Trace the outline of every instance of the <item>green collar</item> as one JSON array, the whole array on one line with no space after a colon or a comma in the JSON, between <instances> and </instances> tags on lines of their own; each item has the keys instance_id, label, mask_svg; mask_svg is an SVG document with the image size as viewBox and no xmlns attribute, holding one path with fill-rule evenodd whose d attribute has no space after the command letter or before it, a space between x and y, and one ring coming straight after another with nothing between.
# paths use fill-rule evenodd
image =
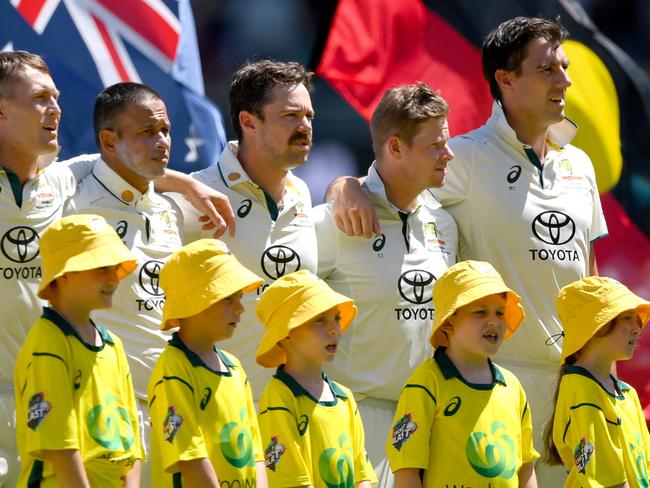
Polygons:
<instances>
[{"instance_id":1,"label":"green collar","mask_svg":"<svg viewBox=\"0 0 650 488\"><path fill-rule=\"evenodd\" d=\"M506 386L505 380L499 368L488 358L487 361L492 373L493 382L489 384L477 384L466 381L457 368L445 353L446 349L445 347L440 347L435 350L434 359L438 365L445 379L448 380L453 378L457 378L471 388L478 390L492 390L497 382L505 386Z\"/></svg>"},{"instance_id":2,"label":"green collar","mask_svg":"<svg viewBox=\"0 0 650 488\"><path fill-rule=\"evenodd\" d=\"M22 191L22 186L20 182L19 178L14 172L7 168L0 167L1 170L5 172L11 187L15 202L18 207L22 207L23 196Z\"/></svg>"},{"instance_id":3,"label":"green collar","mask_svg":"<svg viewBox=\"0 0 650 488\"><path fill-rule=\"evenodd\" d=\"M302 395L306 396L316 403L326 406L333 406L337 404L337 398L347 399L348 397L346 393L335 383L331 381L325 372L322 373L323 380L327 383L335 398L333 401L320 401L316 399L299 383L290 375L284 371L284 367L280 366L276 371L274 377L276 378L286 385L296 397Z\"/></svg>"},{"instance_id":4,"label":"green collar","mask_svg":"<svg viewBox=\"0 0 650 488\"><path fill-rule=\"evenodd\" d=\"M105 344L114 345L114 341L107 330L91 321L92 324L99 334L102 340L102 345L96 346L88 344L81 338L73 327L66 319L53 309L49 307L43 307L43 309L41 317L51 322L56 326L67 336L73 336L89 350L97 352L103 350Z\"/></svg>"},{"instance_id":5,"label":"green collar","mask_svg":"<svg viewBox=\"0 0 650 488\"><path fill-rule=\"evenodd\" d=\"M617 390L622 394L618 395L612 395L599 380L594 377L591 372L584 368L579 366L571 365L567 364L564 369L566 374L578 374L586 377L597 383L607 394L620 400L624 399L623 393L628 391L632 388L625 383L619 380L612 375L609 376L613 381Z\"/></svg>"},{"instance_id":6,"label":"green collar","mask_svg":"<svg viewBox=\"0 0 650 488\"><path fill-rule=\"evenodd\" d=\"M171 336L173 337L168 342L170 345L179 349L184 353L191 364L195 367L203 367L214 373L223 376L230 376L233 374L230 370L236 366L221 350L214 346L214 350L228 369L227 372L216 371L211 368L194 352L186 346L176 332Z\"/></svg>"}]
</instances>

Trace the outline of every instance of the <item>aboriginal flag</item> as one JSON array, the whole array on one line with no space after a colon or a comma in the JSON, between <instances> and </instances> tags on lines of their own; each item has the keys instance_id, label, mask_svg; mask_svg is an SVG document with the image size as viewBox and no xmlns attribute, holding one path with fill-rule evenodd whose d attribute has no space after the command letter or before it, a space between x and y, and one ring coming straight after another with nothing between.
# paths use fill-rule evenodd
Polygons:
<instances>
[{"instance_id":1,"label":"aboriginal flag","mask_svg":"<svg viewBox=\"0 0 650 488\"><path fill-rule=\"evenodd\" d=\"M315 70L349 103L368 120L385 90L398 84L424 81L440 91L452 108L449 118L451 135L462 134L483 124L490 115L492 102L487 83L482 76L480 47L486 34L505 20L517 16L559 17L571 36L563 46L571 62L570 75L573 85L567 92L566 115L577 123L581 129L572 143L588 153L593 162L610 235L596 244L600 274L619 279L642 296L650 296L650 80L637 64L599 31L576 0L380 0L340 0L326 18L314 57ZM650 338L647 333L634 359L619 366L620 374L635 385L650 417Z\"/></svg>"}]
</instances>

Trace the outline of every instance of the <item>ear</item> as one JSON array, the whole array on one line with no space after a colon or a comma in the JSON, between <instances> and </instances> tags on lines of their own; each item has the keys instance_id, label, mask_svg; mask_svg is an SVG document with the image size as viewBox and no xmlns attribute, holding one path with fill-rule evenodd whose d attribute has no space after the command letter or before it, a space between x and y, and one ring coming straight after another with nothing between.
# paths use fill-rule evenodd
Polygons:
<instances>
[{"instance_id":1,"label":"ear","mask_svg":"<svg viewBox=\"0 0 650 488\"><path fill-rule=\"evenodd\" d=\"M115 130L101 129L98 135L99 143L99 148L100 152L104 152L111 155L114 155L116 151L115 147L119 139L119 136Z\"/></svg>"},{"instance_id":2,"label":"ear","mask_svg":"<svg viewBox=\"0 0 650 488\"><path fill-rule=\"evenodd\" d=\"M403 143L397 135L392 135L386 142L385 146L388 153L392 158L399 159L402 155Z\"/></svg>"},{"instance_id":3,"label":"ear","mask_svg":"<svg viewBox=\"0 0 650 488\"><path fill-rule=\"evenodd\" d=\"M512 79L515 75L514 72L501 69L497 69L495 72L494 77L497 83L502 91L512 86Z\"/></svg>"},{"instance_id":4,"label":"ear","mask_svg":"<svg viewBox=\"0 0 650 488\"><path fill-rule=\"evenodd\" d=\"M5 98L0 96L0 118L3 118L3 120L6 116L6 100Z\"/></svg>"},{"instance_id":5,"label":"ear","mask_svg":"<svg viewBox=\"0 0 650 488\"><path fill-rule=\"evenodd\" d=\"M453 322L450 316L440 327L444 332L448 333L452 331L453 327Z\"/></svg>"},{"instance_id":6,"label":"ear","mask_svg":"<svg viewBox=\"0 0 650 488\"><path fill-rule=\"evenodd\" d=\"M238 118L242 133L255 130L257 121L258 119L255 115L250 112L242 110L239 114Z\"/></svg>"}]
</instances>

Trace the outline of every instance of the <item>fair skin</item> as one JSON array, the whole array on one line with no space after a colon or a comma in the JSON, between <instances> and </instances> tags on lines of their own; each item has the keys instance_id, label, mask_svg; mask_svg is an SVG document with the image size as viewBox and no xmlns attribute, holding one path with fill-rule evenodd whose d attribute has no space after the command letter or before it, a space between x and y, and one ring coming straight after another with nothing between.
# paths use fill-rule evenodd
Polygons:
<instances>
[{"instance_id":1,"label":"fair skin","mask_svg":"<svg viewBox=\"0 0 650 488\"><path fill-rule=\"evenodd\" d=\"M8 83L3 90L4 95L0 96L0 166L8 169L15 173L22 184L35 177L37 170L37 157L57 151L58 145L58 129L61 113L57 100L59 93L50 75L29 67L24 67L18 71L16 78Z\"/></svg>"},{"instance_id":2,"label":"fair skin","mask_svg":"<svg viewBox=\"0 0 650 488\"><path fill-rule=\"evenodd\" d=\"M309 93L303 84L297 85L276 85L271 92L271 100L263 109L263 116L259 117L249 111L240 111L239 121L243 134L237 157L251 180L264 189L276 203L280 203L284 194L288 171L305 163L312 145L312 121L314 114Z\"/></svg>"},{"instance_id":3,"label":"fair skin","mask_svg":"<svg viewBox=\"0 0 650 488\"><path fill-rule=\"evenodd\" d=\"M635 309L620 313L613 321L611 330L606 326L593 336L578 353L575 365L583 367L593 374L596 379L612 394L616 394L613 380L611 376L613 366L617 360L627 360L631 358L637 345L642 329L641 321Z\"/></svg>"},{"instance_id":4,"label":"fair skin","mask_svg":"<svg viewBox=\"0 0 650 488\"><path fill-rule=\"evenodd\" d=\"M110 308L112 304L112 297L119 283L117 265L83 271L67 273L56 279L52 286L53 294L50 300L51 307L64 318L75 330L81 339L89 345L102 346L102 339L90 320L91 310ZM56 476L63 487L90 487L79 450L51 450L44 453L44 459L51 462ZM124 479L126 487L132 487L139 486L141 463L138 459Z\"/></svg>"},{"instance_id":5,"label":"fair skin","mask_svg":"<svg viewBox=\"0 0 650 488\"><path fill-rule=\"evenodd\" d=\"M218 488L220 486L217 475L209 459L204 458L188 461L180 461L178 464L182 477L184 485L189 486L197 486L208 488ZM257 482L256 483L257 488L267 488L268 485L265 466L263 460L256 463Z\"/></svg>"},{"instance_id":6,"label":"fair skin","mask_svg":"<svg viewBox=\"0 0 650 488\"><path fill-rule=\"evenodd\" d=\"M409 144L396 135L391 136L384 145L381 157L376 160L376 167L384 183L388 200L394 205L404 211L411 211L415 208L417 196L429 187L439 187L443 185L448 162L453 159L453 153L447 143L449 139L449 131L447 122L444 117L426 119L418 125L418 130Z\"/></svg>"},{"instance_id":7,"label":"fair skin","mask_svg":"<svg viewBox=\"0 0 650 488\"><path fill-rule=\"evenodd\" d=\"M395 472L394 485L395 488L422 488L422 483L420 477L420 470L416 468L405 468ZM519 487L524 488L537 488L537 482L534 470L534 464L530 463L525 463L519 470L518 475Z\"/></svg>"}]
</instances>

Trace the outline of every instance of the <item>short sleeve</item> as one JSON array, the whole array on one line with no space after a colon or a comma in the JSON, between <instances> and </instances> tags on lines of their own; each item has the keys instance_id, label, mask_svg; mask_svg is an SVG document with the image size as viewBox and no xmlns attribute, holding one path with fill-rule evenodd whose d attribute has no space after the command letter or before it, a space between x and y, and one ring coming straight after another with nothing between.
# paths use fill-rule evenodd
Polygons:
<instances>
[{"instance_id":1,"label":"short sleeve","mask_svg":"<svg viewBox=\"0 0 650 488\"><path fill-rule=\"evenodd\" d=\"M377 478L373 468L368 458L365 446L365 433L361 417L357 405L351 392L347 392L350 406L350 411L352 426L351 430L353 434L353 452L354 464L355 482L359 483L366 480L372 483L377 483Z\"/></svg>"},{"instance_id":2,"label":"short sleeve","mask_svg":"<svg viewBox=\"0 0 650 488\"><path fill-rule=\"evenodd\" d=\"M134 435L136 441L132 450L135 458L145 460L145 455L140 434L141 430L140 427L135 394L130 370L124 349L121 341L111 334L115 342L117 349L119 373L123 384L123 390L128 407L128 413L133 427Z\"/></svg>"},{"instance_id":3,"label":"short sleeve","mask_svg":"<svg viewBox=\"0 0 650 488\"><path fill-rule=\"evenodd\" d=\"M255 409L253 398L251 385L245 374L242 374L246 396L247 412L253 444L254 456L256 462L264 461L264 451L263 451L259 425Z\"/></svg>"},{"instance_id":4,"label":"short sleeve","mask_svg":"<svg viewBox=\"0 0 650 488\"><path fill-rule=\"evenodd\" d=\"M291 392L276 380L272 380L267 386L261 398L259 408L259 420L262 442L265 447L264 455L268 478L269 486L277 488L301 486L313 484L311 479L309 466L307 462L308 453L304 452L305 446L302 436L305 432L301 432L301 425L294 409Z\"/></svg>"},{"instance_id":5,"label":"short sleeve","mask_svg":"<svg viewBox=\"0 0 650 488\"><path fill-rule=\"evenodd\" d=\"M541 455L535 450L533 440L532 413L523 388L519 384L520 398L521 398L520 402L523 406L523 411L521 417L521 448L522 464L525 464L535 462Z\"/></svg>"}]
</instances>

